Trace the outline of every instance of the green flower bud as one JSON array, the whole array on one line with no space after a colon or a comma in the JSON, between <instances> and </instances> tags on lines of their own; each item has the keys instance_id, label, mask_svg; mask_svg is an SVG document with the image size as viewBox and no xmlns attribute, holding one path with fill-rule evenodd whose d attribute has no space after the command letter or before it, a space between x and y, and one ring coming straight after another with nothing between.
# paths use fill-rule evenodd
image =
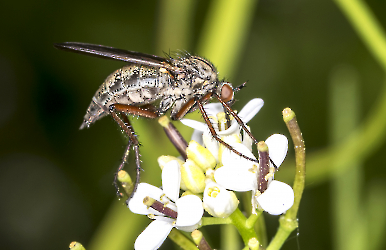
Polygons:
<instances>
[{"instance_id":1,"label":"green flower bud","mask_svg":"<svg viewBox=\"0 0 386 250\"><path fill-rule=\"evenodd\" d=\"M69 249L72 250L85 250L85 249L79 242L73 241L75 242L71 242L69 246Z\"/></svg>"},{"instance_id":2,"label":"green flower bud","mask_svg":"<svg viewBox=\"0 0 386 250\"><path fill-rule=\"evenodd\" d=\"M187 157L192 160L200 167L205 171L205 170L209 168L213 169L216 165L216 160L209 150L199 144L195 141L190 141L187 150Z\"/></svg>"},{"instance_id":3,"label":"green flower bud","mask_svg":"<svg viewBox=\"0 0 386 250\"><path fill-rule=\"evenodd\" d=\"M196 165L194 161L187 159L185 163L181 166L181 179L185 184L187 188L187 189L196 194L197 193L201 193L204 191L205 187L205 175L203 171L200 167Z\"/></svg>"}]
</instances>

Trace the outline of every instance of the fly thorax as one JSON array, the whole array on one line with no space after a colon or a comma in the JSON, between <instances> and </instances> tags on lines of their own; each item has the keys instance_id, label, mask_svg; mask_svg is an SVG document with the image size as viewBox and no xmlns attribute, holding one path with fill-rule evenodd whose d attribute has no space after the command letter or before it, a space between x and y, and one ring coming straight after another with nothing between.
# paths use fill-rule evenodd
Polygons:
<instances>
[{"instance_id":1,"label":"fly thorax","mask_svg":"<svg viewBox=\"0 0 386 250\"><path fill-rule=\"evenodd\" d=\"M182 69L182 72L176 77L179 88L183 86L192 90L195 96L203 95L214 89L216 85L217 81L217 72L214 66L208 61L200 57L192 56L187 57L178 61L176 66Z\"/></svg>"},{"instance_id":2,"label":"fly thorax","mask_svg":"<svg viewBox=\"0 0 386 250\"><path fill-rule=\"evenodd\" d=\"M180 99L186 97L184 98L189 98L193 95L193 91L192 89L187 87L188 86L183 86L179 85L178 87L170 86L167 89L164 93L164 97L169 96L173 97L173 99Z\"/></svg>"},{"instance_id":3,"label":"fly thorax","mask_svg":"<svg viewBox=\"0 0 386 250\"><path fill-rule=\"evenodd\" d=\"M210 82L216 81L217 77L217 71L213 65L213 64L206 60L200 57L192 56L190 57L185 59L185 61L190 67L192 71L192 75L205 81L206 80Z\"/></svg>"},{"instance_id":4,"label":"fly thorax","mask_svg":"<svg viewBox=\"0 0 386 250\"><path fill-rule=\"evenodd\" d=\"M192 87L193 91L196 96L200 95L204 95L209 92L216 88L216 81L213 81L205 80L201 78L196 78L192 80Z\"/></svg>"}]
</instances>

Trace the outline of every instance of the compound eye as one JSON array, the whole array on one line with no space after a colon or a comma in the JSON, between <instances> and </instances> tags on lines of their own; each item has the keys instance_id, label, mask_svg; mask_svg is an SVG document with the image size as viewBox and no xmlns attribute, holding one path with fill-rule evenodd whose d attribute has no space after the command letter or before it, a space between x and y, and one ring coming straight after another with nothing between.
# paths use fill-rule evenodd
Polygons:
<instances>
[{"instance_id":1,"label":"compound eye","mask_svg":"<svg viewBox=\"0 0 386 250\"><path fill-rule=\"evenodd\" d=\"M225 83L224 83L221 89L221 94L220 98L225 102L228 102L232 100L233 98L233 89L229 84Z\"/></svg>"}]
</instances>

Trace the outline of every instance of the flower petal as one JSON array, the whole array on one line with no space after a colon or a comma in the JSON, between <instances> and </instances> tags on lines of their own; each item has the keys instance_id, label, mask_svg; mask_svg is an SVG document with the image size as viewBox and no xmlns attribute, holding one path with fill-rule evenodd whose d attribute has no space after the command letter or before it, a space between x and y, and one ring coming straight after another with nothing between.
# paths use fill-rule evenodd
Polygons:
<instances>
[{"instance_id":1,"label":"flower petal","mask_svg":"<svg viewBox=\"0 0 386 250\"><path fill-rule=\"evenodd\" d=\"M206 148L211 152L214 157L215 157L216 161L218 161L218 155L219 147L219 143L215 140L211 134L210 133L208 128L203 134L202 139Z\"/></svg>"},{"instance_id":2,"label":"flower petal","mask_svg":"<svg viewBox=\"0 0 386 250\"><path fill-rule=\"evenodd\" d=\"M203 205L206 211L213 216L223 218L227 217L234 212L237 207L239 202L234 192L227 190L217 183L212 181L210 181L206 186L204 193L203 201Z\"/></svg>"},{"instance_id":3,"label":"flower petal","mask_svg":"<svg viewBox=\"0 0 386 250\"><path fill-rule=\"evenodd\" d=\"M281 165L285 158L288 150L288 140L286 136L279 134L273 134L265 141L269 149L269 156L271 160L275 163L276 167L278 167Z\"/></svg>"},{"instance_id":4,"label":"flower petal","mask_svg":"<svg viewBox=\"0 0 386 250\"><path fill-rule=\"evenodd\" d=\"M264 105L264 101L262 99L258 98L255 98L251 100L242 108L238 115L242 120L244 123L248 123L259 111L263 106Z\"/></svg>"},{"instance_id":5,"label":"flower petal","mask_svg":"<svg viewBox=\"0 0 386 250\"><path fill-rule=\"evenodd\" d=\"M264 104L263 100L259 98L254 98L246 104L238 114L238 115L244 123L245 124L247 123L257 114ZM240 126L239 125L235 120L233 120L231 125L227 130L221 131L217 134L223 136L231 134L236 133ZM220 111L218 112L222 112L224 111Z\"/></svg>"},{"instance_id":6,"label":"flower petal","mask_svg":"<svg viewBox=\"0 0 386 250\"><path fill-rule=\"evenodd\" d=\"M180 167L178 163L178 161L174 160L169 162L168 162L164 167L162 171L162 185L164 194L172 200L175 201L178 199L179 195L180 186L181 178Z\"/></svg>"},{"instance_id":7,"label":"flower petal","mask_svg":"<svg viewBox=\"0 0 386 250\"><path fill-rule=\"evenodd\" d=\"M222 154L222 162L224 165L228 165L241 166L251 166L256 163L246 159L227 149L226 148ZM229 143L234 149L240 153L253 159L256 159L252 152L248 150L248 149L245 145L238 143Z\"/></svg>"},{"instance_id":8,"label":"flower petal","mask_svg":"<svg viewBox=\"0 0 386 250\"><path fill-rule=\"evenodd\" d=\"M180 119L180 120L183 124L196 130L198 130L204 132L207 128L207 127L206 123L203 123L195 120L187 119L183 118L185 119Z\"/></svg>"},{"instance_id":9,"label":"flower petal","mask_svg":"<svg viewBox=\"0 0 386 250\"><path fill-rule=\"evenodd\" d=\"M178 215L176 221L176 226L184 227L187 226L191 226L197 224L201 219L203 214L203 210L202 203L201 199L195 195L187 195L182 197L176 201Z\"/></svg>"},{"instance_id":10,"label":"flower petal","mask_svg":"<svg viewBox=\"0 0 386 250\"><path fill-rule=\"evenodd\" d=\"M215 181L222 186L227 189L236 191L243 192L251 190L255 190L257 187L257 174L250 171L250 168L245 166L223 166L215 171L214 175Z\"/></svg>"},{"instance_id":11,"label":"flower petal","mask_svg":"<svg viewBox=\"0 0 386 250\"><path fill-rule=\"evenodd\" d=\"M218 131L216 130L217 134L221 136L225 136L233 134L238 132L240 126L239 125L235 120L232 120L231 126L227 129L222 131Z\"/></svg>"},{"instance_id":12,"label":"flower petal","mask_svg":"<svg viewBox=\"0 0 386 250\"><path fill-rule=\"evenodd\" d=\"M138 250L149 250L158 249L162 244L170 232L173 227L172 220L163 220L157 219L152 222L149 225L137 238L134 245L134 248Z\"/></svg>"},{"instance_id":13,"label":"flower petal","mask_svg":"<svg viewBox=\"0 0 386 250\"><path fill-rule=\"evenodd\" d=\"M196 229L197 229L199 225L197 222L197 224L190 226L176 226L178 225L174 226L179 230L181 230L187 232L192 232Z\"/></svg>"},{"instance_id":14,"label":"flower petal","mask_svg":"<svg viewBox=\"0 0 386 250\"><path fill-rule=\"evenodd\" d=\"M224 109L221 103L210 103L205 105L204 104L204 108L206 112L209 117L212 116L216 117L217 113L224 112Z\"/></svg>"},{"instance_id":15,"label":"flower petal","mask_svg":"<svg viewBox=\"0 0 386 250\"><path fill-rule=\"evenodd\" d=\"M130 200L128 206L130 210L134 213L146 215L151 214L160 215L162 214L152 208L148 208L143 202L143 199L147 196L148 196L159 201L160 201L160 197L162 196L163 192L161 189L146 183L139 183L136 191L132 198Z\"/></svg>"},{"instance_id":16,"label":"flower petal","mask_svg":"<svg viewBox=\"0 0 386 250\"><path fill-rule=\"evenodd\" d=\"M243 139L242 144L247 147L248 150L252 152L252 145L254 141L253 140L243 129ZM247 127L251 133L250 127L248 125Z\"/></svg>"},{"instance_id":17,"label":"flower petal","mask_svg":"<svg viewBox=\"0 0 386 250\"><path fill-rule=\"evenodd\" d=\"M193 134L192 132L191 140L193 140L200 144L200 145L204 145L203 138L203 132L199 130L195 129L194 128Z\"/></svg>"},{"instance_id":18,"label":"flower petal","mask_svg":"<svg viewBox=\"0 0 386 250\"><path fill-rule=\"evenodd\" d=\"M292 187L285 183L279 181L273 180L269 185L267 190L257 198L257 201L263 210L273 215L277 215L281 214L285 212L290 208L291 208L294 202L294 193Z\"/></svg>"}]
</instances>

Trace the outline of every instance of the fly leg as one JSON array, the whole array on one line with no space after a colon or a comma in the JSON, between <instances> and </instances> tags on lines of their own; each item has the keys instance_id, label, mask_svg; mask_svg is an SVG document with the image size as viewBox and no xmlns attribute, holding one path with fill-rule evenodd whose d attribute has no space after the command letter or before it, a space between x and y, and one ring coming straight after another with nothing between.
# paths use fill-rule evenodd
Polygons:
<instances>
[{"instance_id":1,"label":"fly leg","mask_svg":"<svg viewBox=\"0 0 386 250\"><path fill-rule=\"evenodd\" d=\"M214 139L239 156L251 161L259 163L258 162L258 160L254 159L243 154L234 149L232 146L222 140L218 135L213 127L213 126L203 106L203 104L207 102L212 96L215 93L208 93L201 98L199 99L192 99L188 101L172 119L178 119L178 120L185 116L196 104L200 110L203 117ZM235 114L233 111L232 112Z\"/></svg>"},{"instance_id":2,"label":"fly leg","mask_svg":"<svg viewBox=\"0 0 386 250\"><path fill-rule=\"evenodd\" d=\"M254 137L247 127L246 127L244 123L241 119L233 110L229 105L225 102L216 94L213 95L219 100L219 101L227 112L228 113L232 115L240 126L241 126L246 133L251 137L255 144L259 143L258 142Z\"/></svg>"},{"instance_id":3,"label":"fly leg","mask_svg":"<svg viewBox=\"0 0 386 250\"><path fill-rule=\"evenodd\" d=\"M132 146L135 154L136 170L136 179L133 190L126 202L132 197L136 190L140 180L141 163L140 159L139 146L139 142L136 136L133 128L126 114L136 115L150 118L154 118L159 117L157 113L151 110L129 105L121 104L112 104L109 108L109 112L113 118L127 135L129 138L128 144L125 150L125 152L120 165L115 174L114 181L114 185L116 189L118 197L122 197L122 195L119 191L119 188L117 182L117 175L120 170L122 170L128 159L130 149Z\"/></svg>"},{"instance_id":4,"label":"fly leg","mask_svg":"<svg viewBox=\"0 0 386 250\"><path fill-rule=\"evenodd\" d=\"M223 145L231 151L239 156L251 161L259 163L258 162L258 160L254 159L243 154L234 149L232 146L222 140L218 135L213 127L207 114L200 99L200 100L197 101L197 104L206 123L207 124L211 134L212 134L213 138Z\"/></svg>"},{"instance_id":5,"label":"fly leg","mask_svg":"<svg viewBox=\"0 0 386 250\"><path fill-rule=\"evenodd\" d=\"M231 122L230 115L229 111L223 106L225 116L226 122L225 127L226 125L225 129L227 129L231 126Z\"/></svg>"},{"instance_id":6,"label":"fly leg","mask_svg":"<svg viewBox=\"0 0 386 250\"><path fill-rule=\"evenodd\" d=\"M219 101L227 112L225 112L231 114L242 128L251 138L254 142L256 144L258 144L258 141L257 141L241 119L226 102L225 102L216 94L213 95L219 100ZM270 161L277 170L277 167L270 157ZM244 87L244 85L240 86L243 87Z\"/></svg>"}]
</instances>

